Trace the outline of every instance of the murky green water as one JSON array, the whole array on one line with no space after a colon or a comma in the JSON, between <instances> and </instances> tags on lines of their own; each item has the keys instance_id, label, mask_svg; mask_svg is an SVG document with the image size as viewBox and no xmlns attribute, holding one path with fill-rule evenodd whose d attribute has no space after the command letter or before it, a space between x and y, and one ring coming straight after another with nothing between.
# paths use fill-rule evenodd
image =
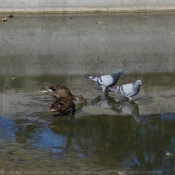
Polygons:
<instances>
[{"instance_id":1,"label":"murky green water","mask_svg":"<svg viewBox=\"0 0 175 175\"><path fill-rule=\"evenodd\" d=\"M117 95L113 93L106 95L82 75L83 76L57 76L53 74L36 77L17 77L16 81L8 77L0 77L1 90L0 97L1 116L0 117L0 159L1 163L0 168L0 173L37 174L71 174L88 174L92 173L107 174L118 174L118 171L129 174L175 174L174 157L167 159L164 153L169 152L175 155L175 110L174 106L175 94L175 81L173 78L175 74L161 73L163 74L127 74L122 76L118 83L121 84L140 79L144 82L140 92L137 96L138 101L132 102L122 99ZM49 95L39 93L38 90L46 84L57 84L55 83L63 84L70 88L73 94L84 96L88 103L84 106L77 102L75 115L68 114L63 117L54 117L54 113L45 111L51 104L53 100Z\"/></svg>"}]
</instances>

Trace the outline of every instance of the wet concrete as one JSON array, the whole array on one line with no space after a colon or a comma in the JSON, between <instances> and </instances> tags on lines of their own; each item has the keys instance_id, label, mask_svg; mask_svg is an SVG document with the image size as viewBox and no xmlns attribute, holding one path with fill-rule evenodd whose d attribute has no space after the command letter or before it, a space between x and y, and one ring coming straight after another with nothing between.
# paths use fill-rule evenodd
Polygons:
<instances>
[{"instance_id":1,"label":"wet concrete","mask_svg":"<svg viewBox=\"0 0 175 175\"><path fill-rule=\"evenodd\" d=\"M174 48L175 42L175 24L174 17L175 13L134 13L130 14L122 13L117 14L102 14L80 15L76 14L60 15L17 15L13 18L9 18L7 22L1 23L1 34L0 45L1 49L0 56L0 75L19 76L21 75L30 76L45 74L52 72L58 75L61 74L73 75L77 74L98 73L108 73L113 72L119 69L123 69L127 73L139 73L162 72L174 72L175 52ZM1 17L5 17L7 15L1 15Z\"/></svg>"}]
</instances>

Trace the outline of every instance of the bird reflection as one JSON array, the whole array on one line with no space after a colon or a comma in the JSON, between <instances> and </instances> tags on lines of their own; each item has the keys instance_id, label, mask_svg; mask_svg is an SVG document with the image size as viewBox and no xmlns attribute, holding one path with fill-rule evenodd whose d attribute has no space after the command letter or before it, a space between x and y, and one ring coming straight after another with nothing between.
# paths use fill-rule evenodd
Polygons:
<instances>
[{"instance_id":1,"label":"bird reflection","mask_svg":"<svg viewBox=\"0 0 175 175\"><path fill-rule=\"evenodd\" d=\"M133 101L130 101L127 99L119 101L117 101L116 102L115 97L109 96L107 93L102 96L99 96L93 100L93 103L101 107L106 109L110 109L114 111L118 114L122 113L122 112L129 115L133 116L136 121L140 121L139 114L139 108L137 104Z\"/></svg>"},{"instance_id":2,"label":"bird reflection","mask_svg":"<svg viewBox=\"0 0 175 175\"><path fill-rule=\"evenodd\" d=\"M139 112L139 108L137 104L133 101L126 100L122 100L121 102L120 100L120 106L123 113L128 114L132 116L133 116L136 121L140 121Z\"/></svg>"},{"instance_id":3,"label":"bird reflection","mask_svg":"<svg viewBox=\"0 0 175 175\"><path fill-rule=\"evenodd\" d=\"M71 127L73 127L72 123L75 122L76 114L76 113L80 113L79 112L84 106L84 104L76 103L78 104L75 104L76 111L75 111L74 115L72 115L72 111L67 111L67 114L66 112L63 118L63 115L57 114L57 113L52 116L53 117L57 117L52 119L54 120L47 126L55 133L60 134L64 134L69 131Z\"/></svg>"},{"instance_id":4,"label":"bird reflection","mask_svg":"<svg viewBox=\"0 0 175 175\"><path fill-rule=\"evenodd\" d=\"M116 101L114 97L109 96L108 93L106 93L102 96L99 96L93 100L93 103L100 107L107 109L110 109L114 111L118 114L119 114L123 111L120 109L120 103Z\"/></svg>"},{"instance_id":5,"label":"bird reflection","mask_svg":"<svg viewBox=\"0 0 175 175\"><path fill-rule=\"evenodd\" d=\"M65 118L64 116L64 120L62 117L62 120L58 119L51 122L48 126L54 133L60 134L64 134L69 131L72 125L72 120L74 120L74 117L73 116L69 118Z\"/></svg>"}]
</instances>

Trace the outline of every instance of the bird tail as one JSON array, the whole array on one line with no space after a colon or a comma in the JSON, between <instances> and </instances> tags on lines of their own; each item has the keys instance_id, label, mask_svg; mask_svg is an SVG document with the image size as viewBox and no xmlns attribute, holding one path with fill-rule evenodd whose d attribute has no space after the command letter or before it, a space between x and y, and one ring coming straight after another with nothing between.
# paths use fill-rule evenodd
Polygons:
<instances>
[{"instance_id":1,"label":"bird tail","mask_svg":"<svg viewBox=\"0 0 175 175\"><path fill-rule=\"evenodd\" d=\"M85 76L85 77L90 80L94 82L98 81L97 80L96 76L88 75Z\"/></svg>"},{"instance_id":2,"label":"bird tail","mask_svg":"<svg viewBox=\"0 0 175 175\"><path fill-rule=\"evenodd\" d=\"M88 102L83 98L83 96L82 95L78 96L74 95L74 99L78 100L85 104Z\"/></svg>"},{"instance_id":3,"label":"bird tail","mask_svg":"<svg viewBox=\"0 0 175 175\"><path fill-rule=\"evenodd\" d=\"M91 75L86 75L85 77L89 79L93 78L92 77Z\"/></svg>"}]
</instances>

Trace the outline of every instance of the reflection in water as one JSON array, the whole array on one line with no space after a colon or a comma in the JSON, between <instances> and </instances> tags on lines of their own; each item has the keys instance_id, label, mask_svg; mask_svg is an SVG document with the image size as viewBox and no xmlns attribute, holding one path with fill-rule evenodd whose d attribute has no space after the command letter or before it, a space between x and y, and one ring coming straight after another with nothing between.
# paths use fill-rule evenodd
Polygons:
<instances>
[{"instance_id":1,"label":"reflection in water","mask_svg":"<svg viewBox=\"0 0 175 175\"><path fill-rule=\"evenodd\" d=\"M133 101L130 101L126 99L125 100L117 101L116 101L114 97L108 95L108 93L107 93L100 96L99 96L93 100L93 103L101 107L106 109L110 109L116 112L117 115L118 113L118 115L123 112L125 114L127 114L133 116L136 121L140 121L139 114L139 108L137 104Z\"/></svg>"},{"instance_id":2,"label":"reflection in water","mask_svg":"<svg viewBox=\"0 0 175 175\"><path fill-rule=\"evenodd\" d=\"M125 100L123 100L123 102L122 100L120 104L122 111L123 112L132 116L133 116L136 121L140 121L139 114L139 108L137 104L133 101Z\"/></svg>"},{"instance_id":3,"label":"reflection in water","mask_svg":"<svg viewBox=\"0 0 175 175\"><path fill-rule=\"evenodd\" d=\"M69 165L63 166L62 169L69 169L71 165L72 170L86 166L88 168L96 169L133 170L137 171L146 170L156 171L159 170L163 173L171 175L174 174L175 164L175 160L174 156L167 159L164 153L169 152L175 155L175 126L175 114L173 111L169 112L154 112L147 108L150 101L148 97L146 102L144 91L140 91L142 95L137 102L125 100L118 101L112 94L104 94L95 90L94 92L81 89L74 85L69 84L70 89L75 93L77 88L79 93L83 94L89 103L84 106L80 103L76 103L75 107L76 111L74 115L67 114L62 117L53 117L55 113L45 111L53 100L40 95L36 90L43 85L46 80L42 76L40 80L38 77L37 81L42 83L34 84L35 88L30 89L32 83L28 83L26 87L24 82L18 79L9 87L16 87L12 90L8 90L2 93L0 97L1 106L0 129L0 141L4 143L4 146L0 148L3 155L0 160L7 161L9 169L16 166L15 162L17 157L19 157L21 167L28 161L36 165L43 155L45 155L43 161L48 162L44 166L46 167L58 160L65 163L69 160ZM159 108L167 109L167 98L162 99L163 103L159 102L159 106L154 103L157 96L152 96L151 101L151 105L154 109ZM37 159L31 161L27 156L20 158L19 153L26 151L30 148L30 155L35 154ZM12 149L11 143L12 141L17 145L13 147L13 154L5 149ZM79 164L76 168L73 163L79 159ZM65 76L63 82L67 85ZM148 114L143 112L148 109ZM174 98L169 95L171 101ZM57 165L52 168L58 169ZM97 109L102 111L96 113ZM173 86L169 91L173 91ZM143 90L148 88L144 86ZM80 112L82 117L78 116ZM18 147L18 151L14 151ZM43 151L41 156L40 151ZM35 169L40 168L36 166Z\"/></svg>"},{"instance_id":4,"label":"reflection in water","mask_svg":"<svg viewBox=\"0 0 175 175\"><path fill-rule=\"evenodd\" d=\"M110 109L114 111L118 114L119 114L121 113L120 104L119 102L116 102L115 98L108 95L108 93L105 93L101 96L99 96L93 100L93 103L101 107L106 109Z\"/></svg>"},{"instance_id":5,"label":"reflection in water","mask_svg":"<svg viewBox=\"0 0 175 175\"><path fill-rule=\"evenodd\" d=\"M69 116L71 117L58 118L57 120L53 120L48 126L54 133L60 134L64 134L69 131L71 127L75 117L73 116Z\"/></svg>"},{"instance_id":6,"label":"reflection in water","mask_svg":"<svg viewBox=\"0 0 175 175\"><path fill-rule=\"evenodd\" d=\"M5 116L0 116L0 140L3 141L7 141L13 139L15 136L15 132L17 131L17 127L16 126L15 121L14 121L10 119Z\"/></svg>"}]
</instances>

